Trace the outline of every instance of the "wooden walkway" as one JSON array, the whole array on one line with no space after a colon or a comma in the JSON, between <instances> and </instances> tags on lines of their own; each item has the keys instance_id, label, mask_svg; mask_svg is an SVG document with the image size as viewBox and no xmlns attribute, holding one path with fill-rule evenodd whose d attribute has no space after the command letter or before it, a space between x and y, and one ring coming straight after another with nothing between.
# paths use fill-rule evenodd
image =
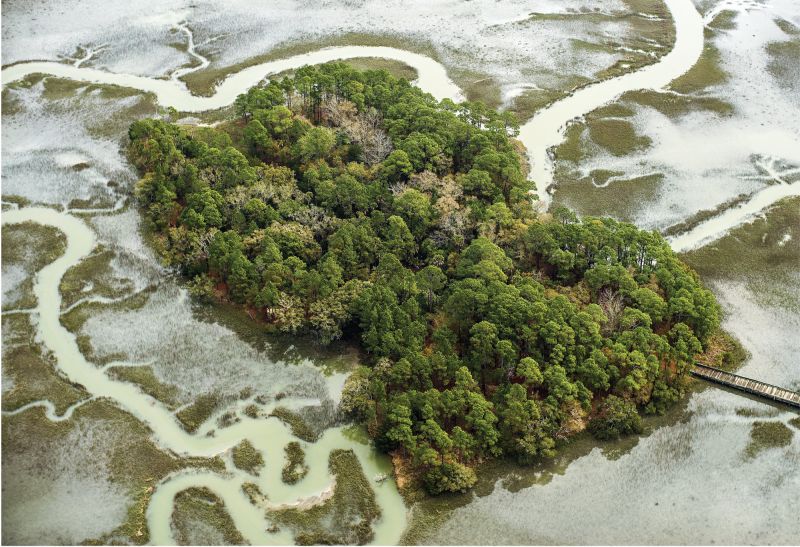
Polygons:
<instances>
[{"instance_id":1,"label":"wooden walkway","mask_svg":"<svg viewBox=\"0 0 800 547\"><path fill-rule=\"evenodd\" d=\"M740 376L715 368L696 363L691 373L696 376L731 388L743 391L795 407L800 409L800 394L792 391L759 381Z\"/></svg>"}]
</instances>

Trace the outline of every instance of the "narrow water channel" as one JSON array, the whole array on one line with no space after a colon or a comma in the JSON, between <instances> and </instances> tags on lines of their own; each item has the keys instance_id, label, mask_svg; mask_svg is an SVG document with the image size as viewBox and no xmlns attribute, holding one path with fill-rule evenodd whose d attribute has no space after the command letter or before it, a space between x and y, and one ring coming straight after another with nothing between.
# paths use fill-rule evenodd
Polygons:
<instances>
[{"instance_id":1,"label":"narrow water channel","mask_svg":"<svg viewBox=\"0 0 800 547\"><path fill-rule=\"evenodd\" d=\"M68 239L65 253L38 273L33 288L37 301L37 335L53 354L59 370L71 381L81 384L94 397L106 397L143 422L153 431L154 440L162 447L181 455L207 457L223 453L247 438L268 462L282 462L284 445L295 439L287 425L276 418L258 419L243 417L242 421L208 435L216 420L210 419L194 434L187 433L180 425L172 412L159 401L144 393L133 385L110 378L104 370L87 361L79 348L75 336L60 323L61 297L59 286L63 275L89 255L95 247L95 235L80 218L45 207L27 207L2 213L2 221L5 225L33 222L60 230ZM263 510L253 505L242 490L244 482L255 482L274 506L296 503L316 495L331 487L331 478L328 472L328 454L337 448L354 450L368 479L390 471L390 462L367 446L344 437L341 427L326 430L319 441L308 446L305 457L310 467L308 475L295 486L287 486L280 478L281 465L268 465L259 479L229 466L226 476L209 472L186 471L173 476L157 487L147 512L152 541L157 544L174 544L170 526L173 498L178 492L193 486L207 486L223 499L241 533L253 544L285 544L293 542L288 532L268 533ZM376 498L383 515L376 527L374 543L395 544L405 526L406 510L392 480L375 485Z\"/></svg>"}]
</instances>

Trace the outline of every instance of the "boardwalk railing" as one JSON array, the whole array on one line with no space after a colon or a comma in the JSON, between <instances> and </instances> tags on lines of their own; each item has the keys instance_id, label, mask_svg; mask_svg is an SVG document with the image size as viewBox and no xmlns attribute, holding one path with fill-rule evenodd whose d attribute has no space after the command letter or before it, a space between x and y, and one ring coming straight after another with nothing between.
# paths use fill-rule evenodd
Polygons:
<instances>
[{"instance_id":1,"label":"boardwalk railing","mask_svg":"<svg viewBox=\"0 0 800 547\"><path fill-rule=\"evenodd\" d=\"M737 375L718 369L695 363L692 373L696 376L719 384L773 400L795 407L800 408L800 394L792 391L756 380Z\"/></svg>"}]
</instances>

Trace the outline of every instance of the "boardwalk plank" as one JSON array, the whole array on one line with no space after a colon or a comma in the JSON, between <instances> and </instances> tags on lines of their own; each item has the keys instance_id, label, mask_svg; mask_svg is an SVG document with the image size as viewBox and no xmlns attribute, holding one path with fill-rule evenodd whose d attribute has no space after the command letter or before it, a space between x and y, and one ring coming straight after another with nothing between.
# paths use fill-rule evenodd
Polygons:
<instances>
[{"instance_id":1,"label":"boardwalk plank","mask_svg":"<svg viewBox=\"0 0 800 547\"><path fill-rule=\"evenodd\" d=\"M793 406L800 408L800 394L786 389L753 379L744 377L701 364L696 363L692 371L694 375L723 385L744 391Z\"/></svg>"}]
</instances>

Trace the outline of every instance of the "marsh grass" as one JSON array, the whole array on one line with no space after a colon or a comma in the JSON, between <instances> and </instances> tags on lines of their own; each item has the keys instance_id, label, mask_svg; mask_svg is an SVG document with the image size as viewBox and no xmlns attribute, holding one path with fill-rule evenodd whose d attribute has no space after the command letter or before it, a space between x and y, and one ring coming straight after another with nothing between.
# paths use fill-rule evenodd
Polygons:
<instances>
[{"instance_id":1,"label":"marsh grass","mask_svg":"<svg viewBox=\"0 0 800 547\"><path fill-rule=\"evenodd\" d=\"M591 112L588 116L598 119L609 118L627 118L635 115L635 111L630 106L617 102L615 103L611 103L600 107Z\"/></svg>"},{"instance_id":2,"label":"marsh grass","mask_svg":"<svg viewBox=\"0 0 800 547\"><path fill-rule=\"evenodd\" d=\"M364 474L356 456L351 450L333 450L329 458L329 469L336 481L332 497L320 504L305 510L290 508L271 512L269 516L276 524L290 528L295 533L295 543L299 545L330 544L364 544L370 541L374 535L372 524L382 515L370 483Z\"/></svg>"},{"instance_id":3,"label":"marsh grass","mask_svg":"<svg viewBox=\"0 0 800 547\"><path fill-rule=\"evenodd\" d=\"M134 384L138 386L143 392L164 404L168 409L173 410L179 406L179 394L180 390L175 386L163 383L156 377L151 366L147 365L140 366L122 366L109 368L107 372L114 379Z\"/></svg>"},{"instance_id":4,"label":"marsh grass","mask_svg":"<svg viewBox=\"0 0 800 547\"><path fill-rule=\"evenodd\" d=\"M743 280L763 303L791 309L800 309L800 297L795 289L797 266L800 261L800 236L797 229L800 224L800 197L784 198L768 209L763 216L731 230L726 236L710 244L683 254L682 259L706 279L721 280ZM788 233L792 239L783 240Z\"/></svg>"},{"instance_id":5,"label":"marsh grass","mask_svg":"<svg viewBox=\"0 0 800 547\"><path fill-rule=\"evenodd\" d=\"M630 27L631 31L622 42L609 37L599 41L590 41L583 39L571 39L573 49L594 53L618 55L622 52L622 58L617 60L611 65L595 73L592 78L575 75L558 75L563 82L558 89L529 89L515 99L509 110L515 113L522 122L528 119L538 110L564 97L579 88L597 81L614 78L653 63L669 51L675 39L675 31L670 14L663 3L657 0L624 0L629 11L615 14L607 14L588 11L577 13L532 13L527 21L569 21L579 18L587 24L601 25L624 19ZM642 15L656 16L655 20Z\"/></svg>"},{"instance_id":6,"label":"marsh grass","mask_svg":"<svg viewBox=\"0 0 800 547\"><path fill-rule=\"evenodd\" d=\"M69 331L75 334L78 347L87 360L98 365L103 365L115 360L123 360L127 358L126 354L119 352L101 356L96 355L89 336L81 332L81 328L88 319L98 313L109 310L118 311L126 311L139 309L146 304L153 289L149 288L112 303L93 302L89 301L80 304L68 312L61 315L60 320L62 325Z\"/></svg>"},{"instance_id":7,"label":"marsh grass","mask_svg":"<svg viewBox=\"0 0 800 547\"><path fill-rule=\"evenodd\" d=\"M745 453L748 458L753 458L763 451L768 449L785 447L789 445L794 434L793 431L782 422L774 421L765 422L757 421L751 425L750 441L745 449Z\"/></svg>"},{"instance_id":8,"label":"marsh grass","mask_svg":"<svg viewBox=\"0 0 800 547\"><path fill-rule=\"evenodd\" d=\"M675 118L696 111L706 111L715 113L719 116L732 116L736 108L730 103L716 97L708 96L688 96L652 90L637 90L627 92L621 98L641 105L650 107L671 118Z\"/></svg>"},{"instance_id":9,"label":"marsh grass","mask_svg":"<svg viewBox=\"0 0 800 547\"><path fill-rule=\"evenodd\" d=\"M769 57L767 68L770 74L782 88L796 91L800 89L800 84L798 80L800 77L800 69L797 62L800 57L800 36L796 36L791 39L786 41L772 42L766 46L766 50Z\"/></svg>"},{"instance_id":10,"label":"marsh grass","mask_svg":"<svg viewBox=\"0 0 800 547\"><path fill-rule=\"evenodd\" d=\"M589 136L594 142L607 150L614 156L624 156L632 153L636 151L648 148L652 141L646 136L637 135L635 128L631 123L625 120L615 119L592 118L588 120Z\"/></svg>"},{"instance_id":11,"label":"marsh grass","mask_svg":"<svg viewBox=\"0 0 800 547\"><path fill-rule=\"evenodd\" d=\"M3 86L2 93L2 99L1 103L2 107L2 114L5 116L10 116L24 112L24 105L16 96L13 92L14 87L19 85L17 81L9 84L7 86ZM6 200L5 195L2 199Z\"/></svg>"},{"instance_id":12,"label":"marsh grass","mask_svg":"<svg viewBox=\"0 0 800 547\"><path fill-rule=\"evenodd\" d=\"M411 81L418 77L418 72L412 67L400 61L392 59L373 57L361 57L338 61L361 71L374 70L385 70L397 78L405 79ZM270 80L280 80L286 77L293 78L296 70L288 70L268 75Z\"/></svg>"},{"instance_id":13,"label":"marsh grass","mask_svg":"<svg viewBox=\"0 0 800 547\"><path fill-rule=\"evenodd\" d=\"M696 64L680 77L672 81L670 88L679 93L693 93L704 91L713 86L721 85L728 80L728 76L721 67L721 56L719 51L713 44L713 30L705 29L705 43L703 51Z\"/></svg>"},{"instance_id":14,"label":"marsh grass","mask_svg":"<svg viewBox=\"0 0 800 547\"><path fill-rule=\"evenodd\" d=\"M193 433L212 415L221 408L223 401L219 395L212 393L207 393L197 397L193 403L176 413L176 417L187 432Z\"/></svg>"},{"instance_id":15,"label":"marsh grass","mask_svg":"<svg viewBox=\"0 0 800 547\"><path fill-rule=\"evenodd\" d=\"M273 410L270 416L278 418L289 426L294 436L308 442L314 442L318 439L319 435L300 415L284 407L278 407Z\"/></svg>"},{"instance_id":16,"label":"marsh grass","mask_svg":"<svg viewBox=\"0 0 800 547\"><path fill-rule=\"evenodd\" d=\"M40 344L35 341L35 332L26 314L7 315L2 318L3 338L3 376L13 381L13 387L4 391L2 398L2 411L11 411L38 400L48 400L54 405L56 414L61 415L72 405L88 397L88 393L81 386L71 383L57 372L55 359L49 354L44 352Z\"/></svg>"},{"instance_id":17,"label":"marsh grass","mask_svg":"<svg viewBox=\"0 0 800 547\"><path fill-rule=\"evenodd\" d=\"M253 475L258 475L260 470L264 464L264 460L262 454L246 439L232 449L232 458L233 462L236 467Z\"/></svg>"},{"instance_id":18,"label":"marsh grass","mask_svg":"<svg viewBox=\"0 0 800 547\"><path fill-rule=\"evenodd\" d=\"M791 35L795 35L800 34L800 26L797 25L786 19L780 18L775 18L775 24L785 33Z\"/></svg>"},{"instance_id":19,"label":"marsh grass","mask_svg":"<svg viewBox=\"0 0 800 547\"><path fill-rule=\"evenodd\" d=\"M4 194L2 197L2 206L4 211L10 207L10 204L14 204L21 208L30 205L31 201L26 198L18 195L8 195Z\"/></svg>"},{"instance_id":20,"label":"marsh grass","mask_svg":"<svg viewBox=\"0 0 800 547\"><path fill-rule=\"evenodd\" d=\"M61 315L61 323L71 332L76 333L91 316L100 311L105 310L112 310L116 311L133 310L139 309L145 305L152 290L145 290L109 304L98 302L87 301L82 303L71 310Z\"/></svg>"},{"instance_id":21,"label":"marsh grass","mask_svg":"<svg viewBox=\"0 0 800 547\"><path fill-rule=\"evenodd\" d=\"M512 103L507 110L515 114L521 123L529 119L538 111L550 104L568 95L568 91L553 89L528 89L514 99ZM572 81L572 87L576 87L589 81L588 79L582 78L576 76Z\"/></svg>"},{"instance_id":22,"label":"marsh grass","mask_svg":"<svg viewBox=\"0 0 800 547\"><path fill-rule=\"evenodd\" d=\"M98 246L92 254L68 270L61 279L59 290L62 296L62 307L67 308L81 299L89 295L111 298L119 298L131 292L135 286L131 280L118 278L114 273L111 263L115 256L115 251Z\"/></svg>"},{"instance_id":23,"label":"marsh grass","mask_svg":"<svg viewBox=\"0 0 800 547\"><path fill-rule=\"evenodd\" d=\"M662 2L651 0L625 0L624 3L629 10L611 14L586 10L579 13L532 13L528 21L543 21L564 22L579 19L587 25L602 25L623 20L629 25L630 31L622 41L609 36L597 41L590 41L583 39L571 39L571 45L577 50L600 53L622 55L621 59L616 60L613 64L595 73L593 80L601 80L613 78L653 63L669 50L675 39L675 30L670 14Z\"/></svg>"},{"instance_id":24,"label":"marsh grass","mask_svg":"<svg viewBox=\"0 0 800 547\"><path fill-rule=\"evenodd\" d=\"M772 408L766 409L744 408L737 408L735 412L737 416L753 418L759 417L760 418L772 418L776 417L779 413L778 409Z\"/></svg>"},{"instance_id":25,"label":"marsh grass","mask_svg":"<svg viewBox=\"0 0 800 547\"><path fill-rule=\"evenodd\" d=\"M98 93L100 97L109 101L123 99L135 96L145 95L140 91L126 87L108 84L93 83L73 80L50 75L36 74L32 74L21 81L27 81L29 85L42 81L44 88L43 99L53 101L71 98L75 96L78 92L85 93Z\"/></svg>"},{"instance_id":26,"label":"marsh grass","mask_svg":"<svg viewBox=\"0 0 800 547\"><path fill-rule=\"evenodd\" d=\"M255 506L262 506L267 501L267 497L262 492L257 484L250 482L246 482L242 484L242 490L248 498L251 504Z\"/></svg>"},{"instance_id":27,"label":"marsh grass","mask_svg":"<svg viewBox=\"0 0 800 547\"><path fill-rule=\"evenodd\" d=\"M247 543L236 527L225 506L224 502L207 487L193 487L182 491L176 495L172 518L173 527L176 532L177 543L181 545L188 545L208 542L215 543L219 538L203 537L197 531L209 526L218 533L226 545L246 545Z\"/></svg>"},{"instance_id":28,"label":"marsh grass","mask_svg":"<svg viewBox=\"0 0 800 547\"><path fill-rule=\"evenodd\" d=\"M636 212L645 206L656 201L665 178L659 173L625 179L616 179L604 187L595 187L607 182L610 177L619 175L622 173L606 170L595 170L584 176L565 165L558 163L556 167L556 178L558 182L554 195L554 204L575 208L579 205L583 215L592 216L610 216L625 221L632 221Z\"/></svg>"},{"instance_id":29,"label":"marsh grass","mask_svg":"<svg viewBox=\"0 0 800 547\"><path fill-rule=\"evenodd\" d=\"M394 60L388 59L368 57L362 58L355 58L343 61L357 70L363 71L372 70L385 70L397 78L413 81L418 78L418 73L416 69L402 62Z\"/></svg>"},{"instance_id":30,"label":"marsh grass","mask_svg":"<svg viewBox=\"0 0 800 547\"><path fill-rule=\"evenodd\" d=\"M266 62L289 57L314 51L325 47L358 45L363 46L386 46L409 50L439 60L435 48L429 43L412 40L407 37L402 37L390 35L377 35L366 33L346 33L334 36L328 36L317 40L288 42L276 47L266 54L256 56L239 63L223 67L216 66L214 55L205 55L213 62L207 69L187 74L182 79L193 94L204 96L212 95L216 85L225 79L228 75L249 67Z\"/></svg>"},{"instance_id":31,"label":"marsh grass","mask_svg":"<svg viewBox=\"0 0 800 547\"><path fill-rule=\"evenodd\" d=\"M735 207L747 201L751 198L751 194L744 193L728 200L714 208L699 211L690 217L679 223L669 226L661 232L666 236L670 236L680 234L688 231L696 227L700 224L719 215L727 210Z\"/></svg>"},{"instance_id":32,"label":"marsh grass","mask_svg":"<svg viewBox=\"0 0 800 547\"><path fill-rule=\"evenodd\" d=\"M14 416L3 416L2 447L4 468L17 458L27 458L33 453L45 453L56 449L64 443L73 430L83 424L106 423L114 433L114 441L107 456L109 477L112 483L119 485L127 491L131 499L125 520L111 532L101 537L83 542L87 544L144 544L150 540L145 511L157 483L171 473L186 468L201 468L222 472L226 468L220 458L180 458L157 447L151 439L152 431L134 417L106 400L98 399L78 407L70 420L50 422L41 408L35 408Z\"/></svg>"},{"instance_id":33,"label":"marsh grass","mask_svg":"<svg viewBox=\"0 0 800 547\"><path fill-rule=\"evenodd\" d=\"M117 140L127 139L127 130L132 119L157 116L164 110L158 106L155 95L130 88L106 84L100 84L78 81L42 74L32 74L20 80L12 83L3 88L3 114L15 114L23 112L25 107L13 96L13 89L28 88L41 83L43 87L42 100L49 102L55 102L73 100L80 101L82 95L92 95L111 104L126 99L135 97L139 99L119 108L113 109L105 115L87 124L86 129L89 135L98 138Z\"/></svg>"},{"instance_id":34,"label":"marsh grass","mask_svg":"<svg viewBox=\"0 0 800 547\"><path fill-rule=\"evenodd\" d=\"M708 25L711 28L717 30L732 30L737 28L737 24L736 20L739 12L732 10L721 10Z\"/></svg>"},{"instance_id":35,"label":"marsh grass","mask_svg":"<svg viewBox=\"0 0 800 547\"><path fill-rule=\"evenodd\" d=\"M623 156L646 149L652 144L648 136L637 134L635 126L626 119L634 115L634 111L628 105L619 102L606 105L595 110L588 114L581 120L569 123L565 132L565 140L555 148L555 160L566 161L575 164L579 164L591 154L591 143L596 144L615 156ZM604 180L599 180L595 175L595 184L603 184L608 177Z\"/></svg>"},{"instance_id":36,"label":"marsh grass","mask_svg":"<svg viewBox=\"0 0 800 547\"><path fill-rule=\"evenodd\" d=\"M639 54L617 60L614 64L596 73L595 76L598 80L605 80L615 78L624 74L635 71L643 67L654 63L657 58Z\"/></svg>"},{"instance_id":37,"label":"marsh grass","mask_svg":"<svg viewBox=\"0 0 800 547\"><path fill-rule=\"evenodd\" d=\"M497 109L501 103L501 91L500 84L493 78L487 75L477 71L460 68L448 68L448 74L458 85L462 90L466 100L481 102L491 109Z\"/></svg>"},{"instance_id":38,"label":"marsh grass","mask_svg":"<svg viewBox=\"0 0 800 547\"><path fill-rule=\"evenodd\" d=\"M294 484L303 478L308 473L309 469L305 462L305 453L299 442L293 441L284 446L285 458L286 461L282 469L282 479L285 484Z\"/></svg>"},{"instance_id":39,"label":"marsh grass","mask_svg":"<svg viewBox=\"0 0 800 547\"><path fill-rule=\"evenodd\" d=\"M4 298L3 309L25 309L35 307L37 303L33 291L34 276L40 270L64 254L66 250L66 237L57 229L31 222L26 222L18 224L4 226L2 230L2 266L14 266L21 267L25 273L25 278L17 288L20 294L13 306L7 306Z\"/></svg>"},{"instance_id":40,"label":"marsh grass","mask_svg":"<svg viewBox=\"0 0 800 547\"><path fill-rule=\"evenodd\" d=\"M585 127L584 123L574 122L567 125L565 133L565 139L555 150L555 156L556 160L566 161L578 164L584 158L583 146L581 140Z\"/></svg>"}]
</instances>

